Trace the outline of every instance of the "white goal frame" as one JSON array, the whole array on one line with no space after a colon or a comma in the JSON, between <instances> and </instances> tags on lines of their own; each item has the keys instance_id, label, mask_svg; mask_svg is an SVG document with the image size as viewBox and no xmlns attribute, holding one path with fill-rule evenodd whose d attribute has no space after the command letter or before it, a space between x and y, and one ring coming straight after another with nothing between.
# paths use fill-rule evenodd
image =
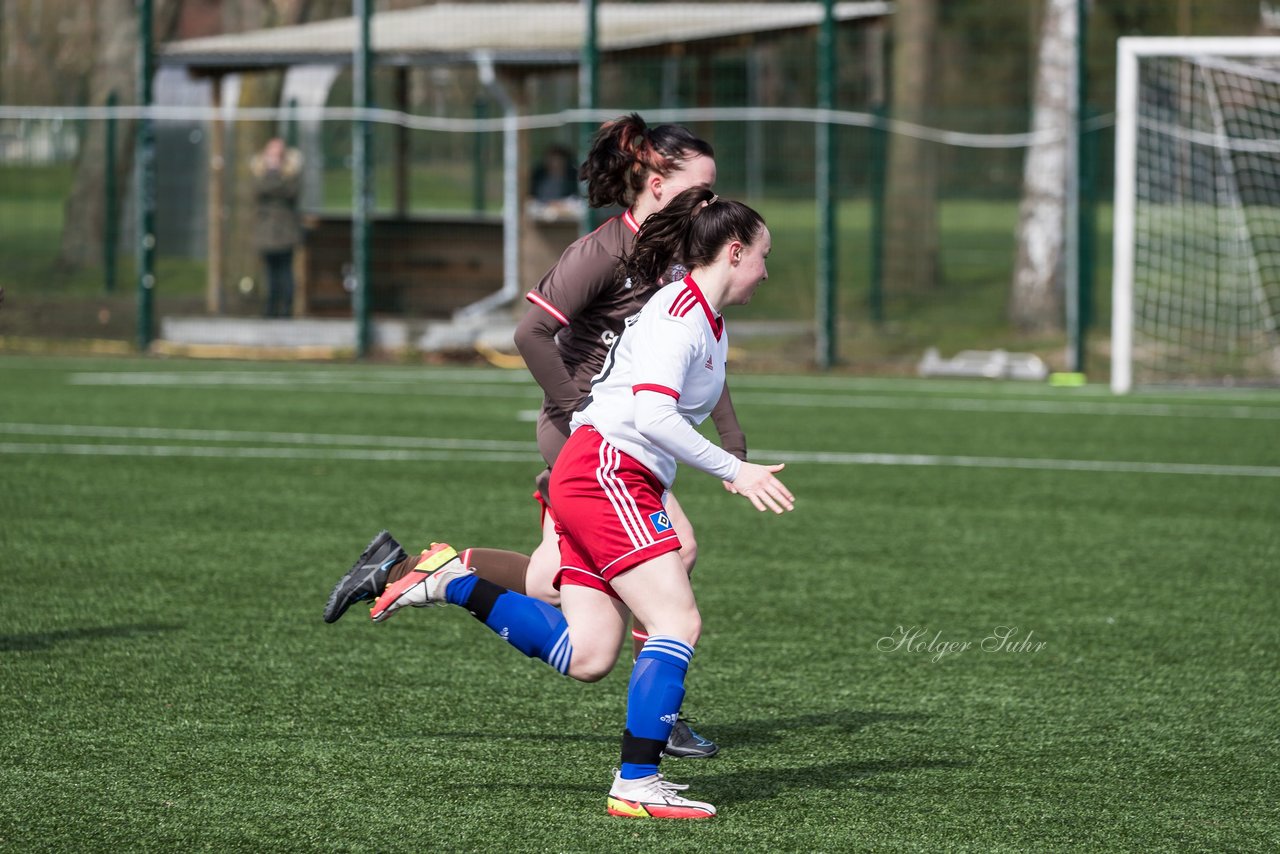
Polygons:
<instances>
[{"instance_id":1,"label":"white goal frame","mask_svg":"<svg viewBox=\"0 0 1280 854\"><path fill-rule=\"evenodd\" d=\"M1135 229L1136 222L1139 59L1152 56L1275 56L1280 59L1280 37L1121 37L1117 43L1117 78L1115 148L1115 175L1113 221L1112 346L1111 389L1118 394L1128 393L1133 387L1133 335L1134 331Z\"/></svg>"}]
</instances>

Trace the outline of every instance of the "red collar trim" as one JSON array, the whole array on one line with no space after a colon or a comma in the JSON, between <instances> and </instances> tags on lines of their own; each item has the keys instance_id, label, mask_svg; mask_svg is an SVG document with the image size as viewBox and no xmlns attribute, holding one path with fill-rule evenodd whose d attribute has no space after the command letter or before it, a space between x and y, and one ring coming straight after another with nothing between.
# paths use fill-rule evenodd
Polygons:
<instances>
[{"instance_id":1,"label":"red collar trim","mask_svg":"<svg viewBox=\"0 0 1280 854\"><path fill-rule=\"evenodd\" d=\"M691 275L687 275L683 281L688 287L703 310L717 341L721 338L724 327L723 318L713 312L701 290Z\"/></svg>"},{"instance_id":2,"label":"red collar trim","mask_svg":"<svg viewBox=\"0 0 1280 854\"><path fill-rule=\"evenodd\" d=\"M637 233L640 229L640 225L629 208L622 215L623 223L629 228L633 234Z\"/></svg>"}]
</instances>

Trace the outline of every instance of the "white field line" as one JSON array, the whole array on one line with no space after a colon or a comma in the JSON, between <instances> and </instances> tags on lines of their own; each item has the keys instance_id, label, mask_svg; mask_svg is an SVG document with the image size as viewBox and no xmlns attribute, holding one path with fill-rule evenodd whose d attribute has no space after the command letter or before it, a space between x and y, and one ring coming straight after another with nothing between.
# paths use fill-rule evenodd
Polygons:
<instances>
[{"instance_id":1,"label":"white field line","mask_svg":"<svg viewBox=\"0 0 1280 854\"><path fill-rule=\"evenodd\" d=\"M231 459L288 459L368 461L538 462L534 443L401 437L174 429L105 427L0 423L0 433L46 437L157 439L217 442L257 441L288 443L294 447L256 447L205 445L98 444L50 442L0 442L0 454L165 457L197 457ZM946 455L758 450L753 455L762 460L803 464L944 467L1180 475L1280 478L1280 466L1252 466L1116 461L991 457ZM335 444L378 447L329 447Z\"/></svg>"},{"instance_id":2,"label":"white field line","mask_svg":"<svg viewBox=\"0 0 1280 854\"><path fill-rule=\"evenodd\" d=\"M0 443L0 454L150 457L182 457L236 459L312 460L378 462L455 461L478 462L534 462L536 454L508 452L480 452L474 451L365 449L310 447L294 448L266 447L140 445L83 444L70 443Z\"/></svg>"},{"instance_id":3,"label":"white field line","mask_svg":"<svg viewBox=\"0 0 1280 854\"><path fill-rule=\"evenodd\" d=\"M79 371L68 374L67 382L72 385L248 385L303 385L312 386L341 385L345 387L371 384L425 386L440 383L514 385L536 388L532 379L526 371L477 370L434 368L417 372L398 370L323 368L310 368L306 370L184 370L158 371Z\"/></svg>"},{"instance_id":4,"label":"white field line","mask_svg":"<svg viewBox=\"0 0 1280 854\"><path fill-rule=\"evenodd\" d=\"M1081 415L1228 419L1280 420L1280 407L1273 408L1236 405L1223 406L1144 403L1113 403L1102 401L1057 401L980 398L912 398L885 396L739 392L732 394L735 403L777 407L911 410L1020 414Z\"/></svg>"},{"instance_id":5,"label":"white field line","mask_svg":"<svg viewBox=\"0 0 1280 854\"><path fill-rule=\"evenodd\" d=\"M518 383L505 379L489 378L450 382L428 377L419 378L314 376L305 374L215 373L173 372L122 372L118 373L74 373L67 379L70 385L187 388L207 388L230 387L238 389L278 392L285 391L316 393L368 394L477 397L522 397L541 396L540 391L530 378L525 377Z\"/></svg>"},{"instance_id":6,"label":"white field line","mask_svg":"<svg viewBox=\"0 0 1280 854\"><path fill-rule=\"evenodd\" d=\"M1110 401L1118 400L1107 385L1097 383L1073 388L1050 388L1045 383L1016 381L951 378L940 379L913 377L871 377L803 374L792 375L731 373L731 385L735 388L757 388L802 391L873 391L890 394L991 397L1035 397L1078 400L1083 398ZM1137 395L1129 399L1138 402L1186 402L1192 405L1236 402L1261 404L1280 403L1280 392L1275 389L1223 388L1202 388L1190 389L1171 387Z\"/></svg>"},{"instance_id":7,"label":"white field line","mask_svg":"<svg viewBox=\"0 0 1280 854\"><path fill-rule=\"evenodd\" d=\"M77 371L67 378L72 385L328 385L356 386L373 384L421 386L439 383L518 385L532 388L532 378L523 370L430 367L421 370L308 366L305 370L263 369L259 370ZM1106 401L1116 400L1108 387L1097 384L1078 388L1050 390L1043 384L980 380L762 374L734 374L731 384L734 389L793 391L876 391L887 394L989 397L1026 397L1091 398ZM1262 390L1203 388L1190 391L1171 389L1133 399L1138 402L1151 397L1186 399L1193 406L1236 402L1264 404L1280 400L1276 390ZM5 366L27 370L44 369L44 364Z\"/></svg>"},{"instance_id":8,"label":"white field line","mask_svg":"<svg viewBox=\"0 0 1280 854\"><path fill-rule=\"evenodd\" d=\"M1233 404L1219 400L1190 404L1101 400L1043 400L1008 398L949 396L897 396L889 395L797 393L783 389L826 387L798 378L794 384L781 377L776 391L767 391L769 386L754 378L747 382L732 381L734 403L777 408L824 408L1062 415L1087 415L1244 420L1280 420L1280 407ZM524 398L541 396L530 378L522 373L457 372L424 374L420 379L396 374L345 375L334 371L305 373L273 372L84 372L71 374L68 381L74 385L260 389L273 392L346 393L499 398ZM911 388L904 382L901 386L905 392ZM740 385L754 390L737 390Z\"/></svg>"},{"instance_id":9,"label":"white field line","mask_svg":"<svg viewBox=\"0 0 1280 854\"><path fill-rule=\"evenodd\" d=\"M987 457L951 455L851 453L837 452L807 452L760 450L752 452L753 457L772 463L813 463L827 465L868 465L1013 469L1122 473L1165 474L1204 476L1231 476L1280 478L1280 466L1253 466L1055 459Z\"/></svg>"},{"instance_id":10,"label":"white field line","mask_svg":"<svg viewBox=\"0 0 1280 854\"><path fill-rule=\"evenodd\" d=\"M61 437L158 440L203 442L274 443L285 444L392 447L398 449L469 450L488 452L537 453L537 443L528 441L484 440L442 438L303 433L295 432L249 431L170 428L35 424L31 423L0 423L0 434L37 436L43 438Z\"/></svg>"}]
</instances>

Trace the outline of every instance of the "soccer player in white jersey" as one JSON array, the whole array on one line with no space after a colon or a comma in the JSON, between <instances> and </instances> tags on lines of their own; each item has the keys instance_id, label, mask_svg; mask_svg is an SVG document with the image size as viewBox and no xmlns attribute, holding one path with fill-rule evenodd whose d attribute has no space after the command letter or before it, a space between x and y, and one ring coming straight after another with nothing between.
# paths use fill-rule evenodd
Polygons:
<instances>
[{"instance_id":1,"label":"soccer player in white jersey","mask_svg":"<svg viewBox=\"0 0 1280 854\"><path fill-rule=\"evenodd\" d=\"M602 124L579 171L591 207L621 207L624 211L572 243L526 297L532 306L516 328L515 342L531 374L546 394L537 425L537 445L548 467L553 466L570 433L570 419L590 391L590 386L627 317L634 316L660 287L684 277L686 270L678 265L650 282L615 278L617 261L631 252L641 223L687 187L713 187L717 169L711 145L681 126L668 124L651 126L633 112ZM538 475L536 497L541 507L542 541L531 555L484 547L460 549L464 562L487 580L558 606L559 546L547 487L549 469ZM387 530L375 536L344 577L335 586L324 609L325 622L336 622L355 602L378 599L386 587L417 567L422 559L414 549L407 552ZM727 385L711 417L725 450L744 460L747 456L746 437L739 426ZM682 716L673 728L664 755L685 758L708 758L717 755L720 746L692 729ZM665 495L664 506L681 542L680 554L687 571L692 572L698 551L694 528L674 494ZM648 631L636 620L632 630L634 656L642 650Z\"/></svg>"},{"instance_id":2,"label":"soccer player in white jersey","mask_svg":"<svg viewBox=\"0 0 1280 854\"><path fill-rule=\"evenodd\" d=\"M652 281L680 257L690 273L663 289L629 323L612 348L584 406L572 418L573 431L552 472L550 491L560 538L562 611L477 577L447 545L440 545L412 572L388 586L371 611L374 621L382 621L406 605L453 604L463 606L514 647L581 681L598 681L616 664L625 621L632 612L649 628L649 637L633 665L620 763L607 799L607 812L621 817L706 818L716 815L714 806L682 796L684 786L667 781L658 770L662 752L683 700L685 676L701 631L701 620L688 576L677 553L680 543L661 502L674 480L678 461L726 481L759 510L780 513L793 509L793 494L774 476L783 466L744 462L705 439L694 427L708 416L724 388L727 334L720 311L726 305L746 303L765 277L771 237L760 215L742 203L718 199L708 188L687 189L646 220L620 273L639 281Z\"/></svg>"}]
</instances>

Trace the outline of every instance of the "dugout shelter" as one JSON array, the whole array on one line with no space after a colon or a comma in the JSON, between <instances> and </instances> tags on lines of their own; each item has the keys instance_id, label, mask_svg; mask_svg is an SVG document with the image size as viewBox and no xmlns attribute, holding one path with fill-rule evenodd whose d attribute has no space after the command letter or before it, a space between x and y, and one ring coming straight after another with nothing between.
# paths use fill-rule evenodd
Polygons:
<instances>
[{"instance_id":1,"label":"dugout shelter","mask_svg":"<svg viewBox=\"0 0 1280 854\"><path fill-rule=\"evenodd\" d=\"M575 69L595 50L601 63L647 55L712 57L724 51L742 51L785 34L808 30L816 34L826 12L821 2L699 3L599 3L592 43L582 2L552 3L444 3L373 15L369 25L374 68L394 76L395 104L386 105L404 119L397 126L392 165L394 202L391 214L374 217L370 229L381 260L369 283L375 310L439 316L478 313L509 302L531 287L582 229L579 218L536 216L524 200L531 167L527 89L531 78ZM502 110L502 205L500 214L412 215L410 211L408 70L413 68L472 66ZM243 33L171 42L158 48L156 64L212 80L213 106L223 115L222 80L228 75L319 66L350 67L359 47L360 21L354 17ZM343 272L352 255L350 215L309 215L306 241L299 256L296 315L343 315L352 311ZM211 130L208 181L208 307L214 312L221 303L224 217L214 213L224 201L224 130L217 121ZM893 4L888 2L842 2L833 5L837 25L871 27L883 32ZM712 106L714 81L709 71L697 80L699 106ZM603 114L583 115L592 125L629 107L605 103Z\"/></svg>"}]
</instances>

